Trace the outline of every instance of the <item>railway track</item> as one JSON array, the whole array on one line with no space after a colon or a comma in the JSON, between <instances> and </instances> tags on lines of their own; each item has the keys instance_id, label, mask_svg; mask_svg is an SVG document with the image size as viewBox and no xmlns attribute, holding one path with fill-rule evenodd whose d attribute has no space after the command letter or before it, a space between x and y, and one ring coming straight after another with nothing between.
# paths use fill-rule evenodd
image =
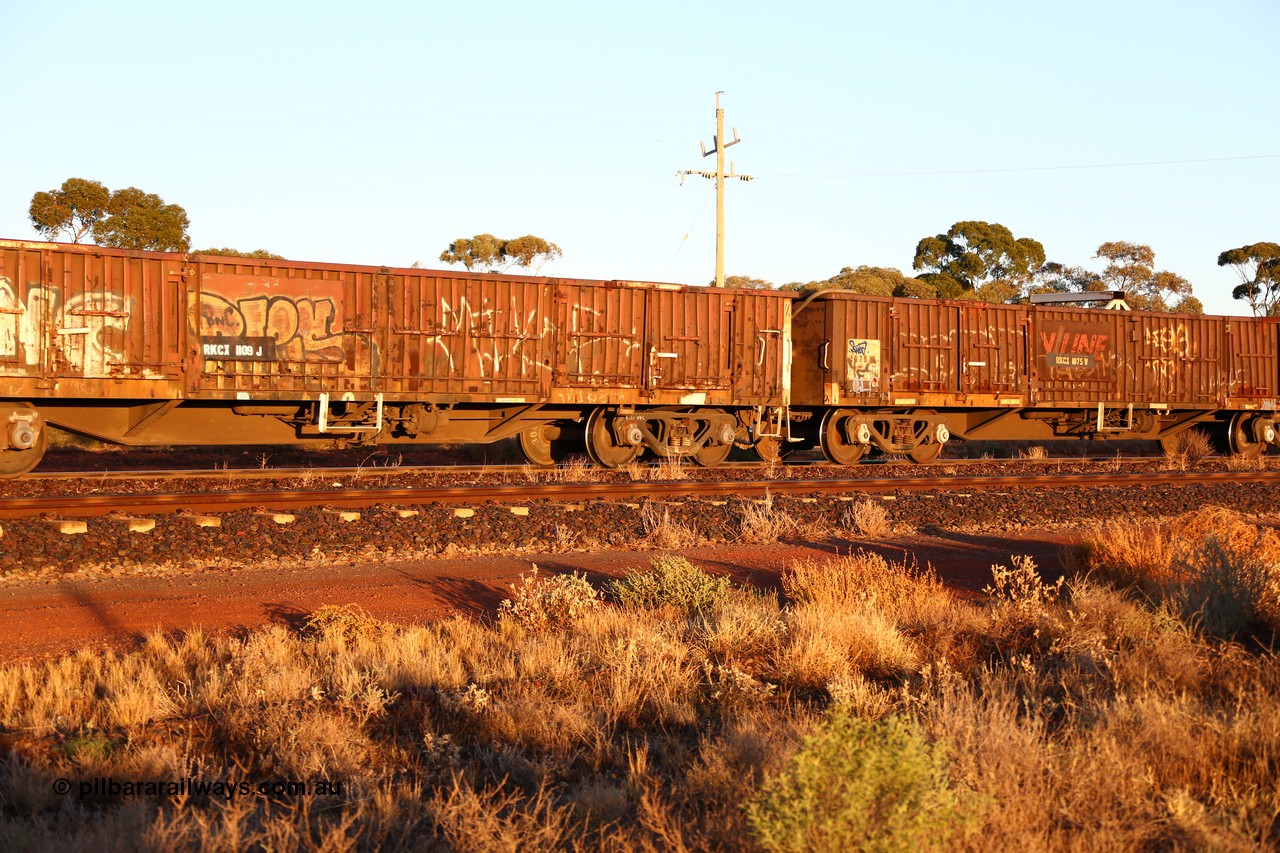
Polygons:
<instances>
[{"instance_id":1,"label":"railway track","mask_svg":"<svg viewBox=\"0 0 1280 853\"><path fill-rule=\"evenodd\" d=\"M449 475L462 477L491 475L552 476L564 469L535 467L527 464L490 464L486 465L416 465L304 467L282 467L187 469L182 468L117 470L37 471L24 475L23 480L30 482L69 480L96 481L165 480L222 480L235 479L274 480L327 478ZM1020 458L999 460L1004 465L1014 464L1043 467L1057 465L1133 465L1159 461L1162 457L1142 456L1120 457L1075 457ZM711 470L689 465L689 471L729 471L768 470L779 465L760 462L727 462ZM861 462L860 469L902 468L922 470L918 464L904 459ZM934 467L969 467L990 465L996 460L979 458L940 459ZM780 463L787 468L828 468L844 470L824 460L800 460Z\"/></svg>"},{"instance_id":2,"label":"railway track","mask_svg":"<svg viewBox=\"0 0 1280 853\"><path fill-rule=\"evenodd\" d=\"M603 501L630 502L686 498L763 497L769 495L848 495L894 492L946 491L960 493L1006 489L1047 489L1262 483L1280 484L1279 471L1249 471L1241 472L1172 472L1047 474L1030 476L914 477L748 481L663 481L620 483L567 483L471 486L435 486L411 488L325 488L301 490L245 490L216 493L105 494L0 498L0 518L86 518L114 514L151 515L185 512L222 513L256 509L286 511L320 506L338 509L359 509L377 506L461 505L491 503Z\"/></svg>"}]
</instances>

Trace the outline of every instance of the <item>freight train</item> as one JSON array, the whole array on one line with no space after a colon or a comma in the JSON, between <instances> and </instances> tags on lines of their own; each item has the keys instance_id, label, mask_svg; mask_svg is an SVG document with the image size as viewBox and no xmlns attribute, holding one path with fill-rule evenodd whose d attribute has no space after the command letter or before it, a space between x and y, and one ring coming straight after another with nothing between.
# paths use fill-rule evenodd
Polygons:
<instances>
[{"instance_id":1,"label":"freight train","mask_svg":"<svg viewBox=\"0 0 1280 853\"><path fill-rule=\"evenodd\" d=\"M819 447L830 461L848 466L876 451L929 462L950 439L1168 439L1185 429L1204 428L1230 453L1251 456L1276 443L1280 372L1275 320L870 297L835 291L812 295L628 281L598 281L121 250L30 241L0 241L0 475L19 476L40 462L50 426L124 445L309 445L480 444L515 438L531 464L548 465L577 450L605 468L622 468L646 454L716 466L738 445L772 460L795 448Z\"/></svg>"}]
</instances>

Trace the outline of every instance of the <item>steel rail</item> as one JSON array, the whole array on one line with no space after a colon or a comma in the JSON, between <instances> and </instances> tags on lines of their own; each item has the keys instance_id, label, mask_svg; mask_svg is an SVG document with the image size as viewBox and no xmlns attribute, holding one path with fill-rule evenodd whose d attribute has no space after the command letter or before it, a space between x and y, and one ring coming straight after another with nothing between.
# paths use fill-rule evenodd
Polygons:
<instances>
[{"instance_id":1,"label":"steel rail","mask_svg":"<svg viewBox=\"0 0 1280 853\"><path fill-rule=\"evenodd\" d=\"M1112 487L1139 488L1155 485L1189 486L1211 484L1280 483L1280 471L1245 472L1180 473L1168 472L1038 475L1019 477L934 477L749 482L669 481L618 483L543 484L445 487L247 491L227 493L128 494L0 498L0 518L8 519L41 516L56 518L80 518L114 514L220 513L254 509L281 511L320 507L359 509L382 505L394 506L504 504L543 501L567 502L594 500L629 501L705 497L760 497L768 495L847 495L907 491L959 492L964 490L1093 488Z\"/></svg>"},{"instance_id":2,"label":"steel rail","mask_svg":"<svg viewBox=\"0 0 1280 853\"><path fill-rule=\"evenodd\" d=\"M540 467L515 463L496 465L454 465L356 466L312 468L289 467L267 468L179 469L142 469L111 471L35 471L23 475L22 480L33 481L81 480L108 481L187 479L276 479L356 476L369 478L408 475L474 475L516 473L554 473L565 469ZM1164 457L1141 456L1131 457L1076 457L982 459L978 458L943 459L933 462L932 467L1023 464L1043 466L1057 464L1096 465L1135 464L1157 461ZM769 469L769 463L752 461L748 462L727 462L713 469L703 469L689 463L690 471L743 470ZM905 460L878 460L861 463L865 468L892 467L920 468L916 463ZM841 468L824 460L797 460L774 464L789 468L822 467Z\"/></svg>"}]
</instances>

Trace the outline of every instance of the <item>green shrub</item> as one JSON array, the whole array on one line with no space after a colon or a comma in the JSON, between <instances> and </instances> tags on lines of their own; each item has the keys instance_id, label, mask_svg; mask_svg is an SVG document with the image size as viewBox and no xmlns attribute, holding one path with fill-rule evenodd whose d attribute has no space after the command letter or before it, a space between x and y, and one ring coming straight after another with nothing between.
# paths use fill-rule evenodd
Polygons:
<instances>
[{"instance_id":1,"label":"green shrub","mask_svg":"<svg viewBox=\"0 0 1280 853\"><path fill-rule=\"evenodd\" d=\"M575 573L538 577L538 569L535 564L530 575L521 575L521 583L509 585L513 595L511 599L505 600L499 605L499 615L512 618L530 629L565 628L586 615L600 603L597 591L584 576Z\"/></svg>"},{"instance_id":2,"label":"green shrub","mask_svg":"<svg viewBox=\"0 0 1280 853\"><path fill-rule=\"evenodd\" d=\"M781 773L767 780L756 798L747 807L748 822L759 843L768 851L852 850L903 851L945 846L965 821L964 808L947 780L945 750L926 741L914 723L896 716L874 722L849 715L847 710L837 707L819 731L807 737Z\"/></svg>"},{"instance_id":3,"label":"green shrub","mask_svg":"<svg viewBox=\"0 0 1280 853\"><path fill-rule=\"evenodd\" d=\"M610 591L622 605L642 607L672 606L687 611L698 611L710 606L728 593L730 584L727 578L714 576L695 566L683 557L672 555L659 555L652 560L650 571L634 572L610 584Z\"/></svg>"}]
</instances>

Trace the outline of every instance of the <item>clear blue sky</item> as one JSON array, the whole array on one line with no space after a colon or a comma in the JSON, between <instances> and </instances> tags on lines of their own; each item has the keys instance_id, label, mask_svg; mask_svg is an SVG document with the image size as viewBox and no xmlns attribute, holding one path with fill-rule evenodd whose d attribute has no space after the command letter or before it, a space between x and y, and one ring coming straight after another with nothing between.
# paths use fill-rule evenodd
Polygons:
<instances>
[{"instance_id":1,"label":"clear blue sky","mask_svg":"<svg viewBox=\"0 0 1280 853\"><path fill-rule=\"evenodd\" d=\"M675 178L676 170L714 168L698 151L713 135L715 90L742 139L728 154L755 182L729 184L727 271L782 282L826 278L845 266L891 266L909 272L916 241L968 218L997 222L1043 243L1050 260L1100 268L1091 255L1105 241L1124 240L1152 245L1158 266L1189 278L1210 312L1243 313L1229 294L1238 279L1215 263L1219 251L1258 241L1280 241L1280 1L1020 3L1016 2L649 3L225 2L214 4L0 0L6 130L0 137L0 237L35 237L26 215L31 196L73 175L153 192L187 209L195 247L265 248L295 259L430 267L451 239L487 231L508 238L531 232L560 244L565 254L543 274L706 283L714 274L714 206L711 181Z\"/></svg>"}]
</instances>

